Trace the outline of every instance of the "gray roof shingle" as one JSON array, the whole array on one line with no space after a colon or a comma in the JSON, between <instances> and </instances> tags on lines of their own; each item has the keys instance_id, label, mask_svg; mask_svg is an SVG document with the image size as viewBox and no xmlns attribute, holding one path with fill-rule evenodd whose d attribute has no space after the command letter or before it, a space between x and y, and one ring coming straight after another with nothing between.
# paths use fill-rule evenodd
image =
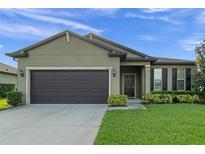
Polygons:
<instances>
[{"instance_id":1,"label":"gray roof shingle","mask_svg":"<svg viewBox=\"0 0 205 154\"><path fill-rule=\"evenodd\" d=\"M194 65L195 63L195 61L187 60L178 59L170 58L156 57L158 59L153 63L155 64L159 64L157 65L162 64L187 64Z\"/></svg>"}]
</instances>

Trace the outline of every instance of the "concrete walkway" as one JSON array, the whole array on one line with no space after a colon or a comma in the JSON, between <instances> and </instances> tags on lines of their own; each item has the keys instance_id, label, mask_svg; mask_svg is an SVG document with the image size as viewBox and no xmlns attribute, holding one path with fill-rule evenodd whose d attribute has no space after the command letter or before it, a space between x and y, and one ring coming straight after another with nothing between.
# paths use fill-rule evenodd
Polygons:
<instances>
[{"instance_id":1,"label":"concrete walkway","mask_svg":"<svg viewBox=\"0 0 205 154\"><path fill-rule=\"evenodd\" d=\"M120 110L135 109L146 109L146 107L141 103L145 102L141 99L129 99L128 102L128 106L126 107L109 107L108 110Z\"/></svg>"},{"instance_id":2,"label":"concrete walkway","mask_svg":"<svg viewBox=\"0 0 205 154\"><path fill-rule=\"evenodd\" d=\"M50 144L61 144L66 145L71 144L84 145L93 144L103 117L107 109L107 104L99 105L91 105L87 104L83 105L76 105L68 104L55 105L49 104L51 105L28 105L15 108L3 111L0 111L0 144L5 144L20 145L24 144L28 145L33 144L41 144L45 145Z\"/></svg>"}]
</instances>

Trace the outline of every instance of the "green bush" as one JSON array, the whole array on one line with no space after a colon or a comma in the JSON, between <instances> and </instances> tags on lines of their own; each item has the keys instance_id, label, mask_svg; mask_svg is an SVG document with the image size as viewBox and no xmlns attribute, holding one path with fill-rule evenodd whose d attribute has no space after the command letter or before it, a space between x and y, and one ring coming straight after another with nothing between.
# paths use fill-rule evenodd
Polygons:
<instances>
[{"instance_id":1,"label":"green bush","mask_svg":"<svg viewBox=\"0 0 205 154\"><path fill-rule=\"evenodd\" d=\"M176 97L176 101L180 103L195 103L200 101L199 98L199 96L197 95L177 95Z\"/></svg>"},{"instance_id":2,"label":"green bush","mask_svg":"<svg viewBox=\"0 0 205 154\"><path fill-rule=\"evenodd\" d=\"M185 94L194 95L197 93L193 91L154 91L150 93L155 94L164 94L177 95L181 95Z\"/></svg>"},{"instance_id":3,"label":"green bush","mask_svg":"<svg viewBox=\"0 0 205 154\"><path fill-rule=\"evenodd\" d=\"M157 91L155 92L151 92L150 94L146 94L144 97L145 100L150 103L198 103L200 102L200 98L199 95L194 92L190 91ZM171 99L170 97L171 95Z\"/></svg>"},{"instance_id":4,"label":"green bush","mask_svg":"<svg viewBox=\"0 0 205 154\"><path fill-rule=\"evenodd\" d=\"M13 105L11 106L16 106L21 103L22 103L22 92L15 91L13 92L8 92L8 104Z\"/></svg>"},{"instance_id":5,"label":"green bush","mask_svg":"<svg viewBox=\"0 0 205 154\"><path fill-rule=\"evenodd\" d=\"M200 99L204 99L205 94L201 93L203 92L188 91L154 91L150 93L155 94L168 94L172 95L173 101L173 102L177 101L176 96L179 95L193 95L191 96L197 95Z\"/></svg>"},{"instance_id":6,"label":"green bush","mask_svg":"<svg viewBox=\"0 0 205 154\"><path fill-rule=\"evenodd\" d=\"M198 103L199 101L200 103L200 97L198 95L194 95L193 97L193 101Z\"/></svg>"},{"instance_id":7,"label":"green bush","mask_svg":"<svg viewBox=\"0 0 205 154\"><path fill-rule=\"evenodd\" d=\"M169 94L158 94L148 93L150 94L145 94L144 97L145 100L150 103L161 104L165 104L172 103L172 96Z\"/></svg>"},{"instance_id":8,"label":"green bush","mask_svg":"<svg viewBox=\"0 0 205 154\"><path fill-rule=\"evenodd\" d=\"M7 93L15 90L15 85L13 84L0 84L0 98L6 98L7 97Z\"/></svg>"},{"instance_id":9,"label":"green bush","mask_svg":"<svg viewBox=\"0 0 205 154\"><path fill-rule=\"evenodd\" d=\"M128 104L128 99L127 95L112 95L108 98L107 103L111 106L127 106Z\"/></svg>"}]
</instances>

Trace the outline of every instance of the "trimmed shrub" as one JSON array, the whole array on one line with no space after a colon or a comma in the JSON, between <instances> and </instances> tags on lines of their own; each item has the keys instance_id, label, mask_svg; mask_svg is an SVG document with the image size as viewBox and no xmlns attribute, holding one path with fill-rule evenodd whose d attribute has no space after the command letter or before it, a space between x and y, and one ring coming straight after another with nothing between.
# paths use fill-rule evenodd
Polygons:
<instances>
[{"instance_id":1,"label":"trimmed shrub","mask_svg":"<svg viewBox=\"0 0 205 154\"><path fill-rule=\"evenodd\" d=\"M192 99L191 95L177 95L176 98L177 102L182 103L192 103Z\"/></svg>"},{"instance_id":2,"label":"trimmed shrub","mask_svg":"<svg viewBox=\"0 0 205 154\"><path fill-rule=\"evenodd\" d=\"M8 104L13 106L17 106L18 104L22 103L22 92L15 91L13 92L8 92Z\"/></svg>"},{"instance_id":3,"label":"trimmed shrub","mask_svg":"<svg viewBox=\"0 0 205 154\"><path fill-rule=\"evenodd\" d=\"M200 97L197 95L193 95L195 96L191 96L193 97L193 100L195 103L198 102L196 103L200 102Z\"/></svg>"},{"instance_id":4,"label":"trimmed shrub","mask_svg":"<svg viewBox=\"0 0 205 154\"><path fill-rule=\"evenodd\" d=\"M196 95L201 99L204 99L205 97L204 98L205 94L201 93L203 92L188 91L154 91L150 93L157 94L168 94L172 95L174 103L176 100L176 96L179 95L188 95L186 94L191 95L193 96Z\"/></svg>"},{"instance_id":5,"label":"trimmed shrub","mask_svg":"<svg viewBox=\"0 0 205 154\"><path fill-rule=\"evenodd\" d=\"M176 97L176 101L180 103L195 103L200 101L199 98L199 96L197 95L192 95L194 96L190 95L177 95Z\"/></svg>"},{"instance_id":6,"label":"trimmed shrub","mask_svg":"<svg viewBox=\"0 0 205 154\"><path fill-rule=\"evenodd\" d=\"M148 93L150 94L145 94L144 97L145 100L150 103L161 104L167 104L172 103L173 99L172 101L172 96L169 94L156 94Z\"/></svg>"},{"instance_id":7,"label":"trimmed shrub","mask_svg":"<svg viewBox=\"0 0 205 154\"><path fill-rule=\"evenodd\" d=\"M0 98L6 98L7 97L7 93L15 90L15 85L13 84L0 84Z\"/></svg>"},{"instance_id":8,"label":"trimmed shrub","mask_svg":"<svg viewBox=\"0 0 205 154\"><path fill-rule=\"evenodd\" d=\"M111 106L127 106L128 104L128 99L127 95L112 95L108 98L107 103Z\"/></svg>"},{"instance_id":9,"label":"trimmed shrub","mask_svg":"<svg viewBox=\"0 0 205 154\"><path fill-rule=\"evenodd\" d=\"M164 94L177 95L181 95L185 94L194 95L196 94L196 92L190 91L154 91L150 93L157 94Z\"/></svg>"},{"instance_id":10,"label":"trimmed shrub","mask_svg":"<svg viewBox=\"0 0 205 154\"><path fill-rule=\"evenodd\" d=\"M167 102L172 103L199 103L200 101L200 99L199 94L198 96L195 92L189 91L155 91L157 92L153 92L149 94L146 94L144 97L145 100L150 103L169 103ZM171 96L171 99L168 98Z\"/></svg>"}]
</instances>

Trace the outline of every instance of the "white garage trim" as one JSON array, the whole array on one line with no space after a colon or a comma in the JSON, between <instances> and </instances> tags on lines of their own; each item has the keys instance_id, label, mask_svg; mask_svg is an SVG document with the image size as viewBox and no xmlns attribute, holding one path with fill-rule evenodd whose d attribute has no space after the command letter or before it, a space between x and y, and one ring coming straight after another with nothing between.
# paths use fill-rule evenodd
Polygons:
<instances>
[{"instance_id":1,"label":"white garage trim","mask_svg":"<svg viewBox=\"0 0 205 154\"><path fill-rule=\"evenodd\" d=\"M109 72L109 97L111 94L111 75L112 75L111 73L112 67L25 67L26 71L26 104L30 104L30 81L31 83L30 79L31 81L30 74L32 73L29 73L33 70L108 70Z\"/></svg>"}]
</instances>

